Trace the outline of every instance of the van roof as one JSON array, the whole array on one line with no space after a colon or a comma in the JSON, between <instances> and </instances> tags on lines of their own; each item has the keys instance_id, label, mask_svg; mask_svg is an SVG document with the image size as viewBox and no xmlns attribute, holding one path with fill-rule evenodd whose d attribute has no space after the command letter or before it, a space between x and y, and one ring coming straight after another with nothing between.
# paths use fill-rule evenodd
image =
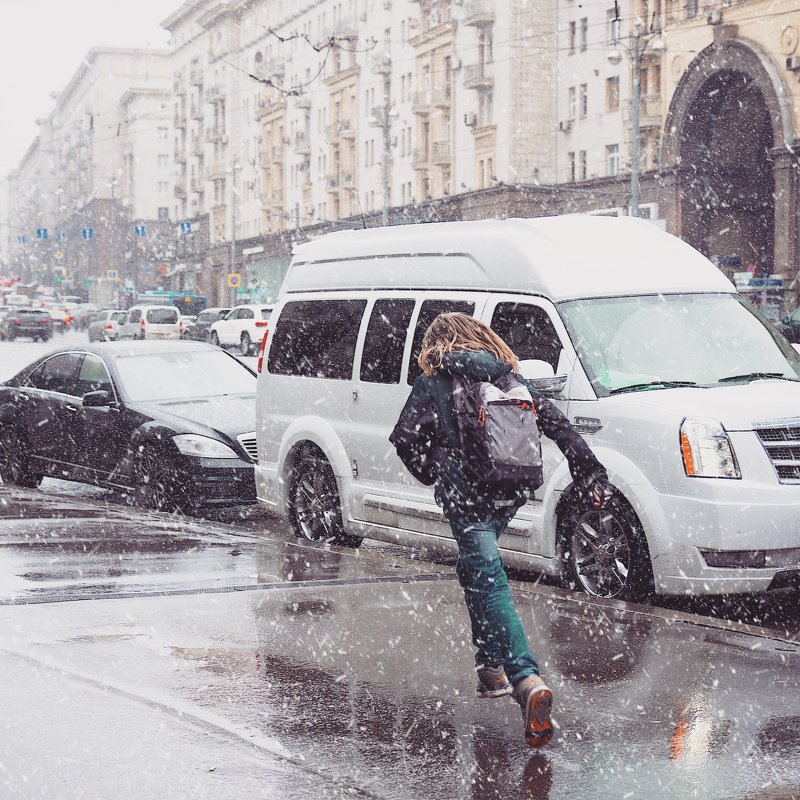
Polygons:
<instances>
[{"instance_id":1,"label":"van roof","mask_svg":"<svg viewBox=\"0 0 800 800\"><path fill-rule=\"evenodd\" d=\"M706 257L681 240L640 219L576 215L552 217L423 224L334 232L297 246L282 291L391 288L398 289L442 288L509 291L544 295L555 301L590 297L685 292L735 292L735 287ZM406 256L418 256L412 262Z\"/></svg>"}]
</instances>

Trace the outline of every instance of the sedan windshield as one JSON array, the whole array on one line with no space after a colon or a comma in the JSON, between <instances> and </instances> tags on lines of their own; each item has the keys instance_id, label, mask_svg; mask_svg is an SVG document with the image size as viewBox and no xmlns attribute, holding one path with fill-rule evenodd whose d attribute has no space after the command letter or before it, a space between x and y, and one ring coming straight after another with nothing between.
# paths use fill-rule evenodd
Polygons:
<instances>
[{"instance_id":1,"label":"sedan windshield","mask_svg":"<svg viewBox=\"0 0 800 800\"><path fill-rule=\"evenodd\" d=\"M800 357L751 305L735 294L698 294L694 295L655 295L573 301L560 304L559 309L585 368L599 396L628 391L653 390L685 385L709 386L769 378L800 379Z\"/></svg>"},{"instance_id":2,"label":"sedan windshield","mask_svg":"<svg viewBox=\"0 0 800 800\"><path fill-rule=\"evenodd\" d=\"M226 395L255 393L256 376L228 354L217 351L184 351L145 354L121 357L116 360L122 390L130 402L143 402L159 400L178 400Z\"/></svg>"}]
</instances>

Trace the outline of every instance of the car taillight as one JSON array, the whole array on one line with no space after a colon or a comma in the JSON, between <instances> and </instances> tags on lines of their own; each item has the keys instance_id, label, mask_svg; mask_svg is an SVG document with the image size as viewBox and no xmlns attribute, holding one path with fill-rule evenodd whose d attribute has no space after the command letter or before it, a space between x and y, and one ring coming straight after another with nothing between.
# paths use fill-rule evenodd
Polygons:
<instances>
[{"instance_id":1,"label":"car taillight","mask_svg":"<svg viewBox=\"0 0 800 800\"><path fill-rule=\"evenodd\" d=\"M255 323L255 327L260 328L267 328L269 323L267 322L269 321L256 321Z\"/></svg>"},{"instance_id":2,"label":"car taillight","mask_svg":"<svg viewBox=\"0 0 800 800\"><path fill-rule=\"evenodd\" d=\"M107 324L105 327L106 330L113 330L113 325L111 324Z\"/></svg>"},{"instance_id":3,"label":"car taillight","mask_svg":"<svg viewBox=\"0 0 800 800\"><path fill-rule=\"evenodd\" d=\"M260 348L259 355L257 363L257 372L259 375L262 371L263 362L268 336L270 330L266 330L263 336Z\"/></svg>"},{"instance_id":4,"label":"car taillight","mask_svg":"<svg viewBox=\"0 0 800 800\"><path fill-rule=\"evenodd\" d=\"M145 322L143 318L140 322L140 329L141 333L144 333L145 331Z\"/></svg>"},{"instance_id":5,"label":"car taillight","mask_svg":"<svg viewBox=\"0 0 800 800\"><path fill-rule=\"evenodd\" d=\"M21 324L21 323L20 319L16 317L12 317L9 321L13 324Z\"/></svg>"}]
</instances>

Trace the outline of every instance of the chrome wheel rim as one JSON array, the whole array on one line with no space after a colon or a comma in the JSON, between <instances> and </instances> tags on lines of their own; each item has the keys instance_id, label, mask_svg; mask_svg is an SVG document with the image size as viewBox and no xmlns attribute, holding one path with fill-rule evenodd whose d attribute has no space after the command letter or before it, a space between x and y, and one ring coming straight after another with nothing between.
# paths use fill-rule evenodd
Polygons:
<instances>
[{"instance_id":1,"label":"chrome wheel rim","mask_svg":"<svg viewBox=\"0 0 800 800\"><path fill-rule=\"evenodd\" d=\"M335 521L338 514L338 505L337 492L330 484L330 476L324 474L315 463L311 468L305 469L296 481L294 495L294 508L299 530L303 537L311 541L333 538Z\"/></svg>"},{"instance_id":2,"label":"chrome wheel rim","mask_svg":"<svg viewBox=\"0 0 800 800\"><path fill-rule=\"evenodd\" d=\"M140 478L145 492L152 506L157 509L163 509L169 506L171 495L170 485L171 473L166 462L154 451L145 449L140 458Z\"/></svg>"},{"instance_id":3,"label":"chrome wheel rim","mask_svg":"<svg viewBox=\"0 0 800 800\"><path fill-rule=\"evenodd\" d=\"M575 574L584 591L592 595L604 597L616 597L627 588L633 557L627 526L610 510L592 510L585 513L576 520L573 528L571 556Z\"/></svg>"},{"instance_id":4,"label":"chrome wheel rim","mask_svg":"<svg viewBox=\"0 0 800 800\"><path fill-rule=\"evenodd\" d=\"M241 355L248 356L251 350L252 344L249 337L246 333L241 336L240 347Z\"/></svg>"}]
</instances>

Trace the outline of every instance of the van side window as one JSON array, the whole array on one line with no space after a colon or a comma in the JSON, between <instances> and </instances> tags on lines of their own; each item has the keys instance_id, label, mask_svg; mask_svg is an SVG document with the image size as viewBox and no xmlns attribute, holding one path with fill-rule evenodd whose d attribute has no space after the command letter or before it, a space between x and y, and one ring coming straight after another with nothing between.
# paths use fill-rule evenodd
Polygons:
<instances>
[{"instance_id":1,"label":"van side window","mask_svg":"<svg viewBox=\"0 0 800 800\"><path fill-rule=\"evenodd\" d=\"M355 350L360 326L367 300L346 300L300 301L287 303L281 313L274 331L272 344L269 351L268 368L269 373L346 380L352 377Z\"/></svg>"},{"instance_id":2,"label":"van side window","mask_svg":"<svg viewBox=\"0 0 800 800\"><path fill-rule=\"evenodd\" d=\"M492 329L501 336L521 360L535 359L547 362L556 371L562 346L561 342L546 311L538 306L522 303L509 303L499 303L494 312L491 324Z\"/></svg>"},{"instance_id":3,"label":"van side window","mask_svg":"<svg viewBox=\"0 0 800 800\"><path fill-rule=\"evenodd\" d=\"M407 384L412 384L421 373L421 369L417 363L417 359L421 350L422 339L427 329L436 317L441 313L454 312L473 314L474 310L474 303L467 301L427 300L422 303L418 318L413 340L408 372Z\"/></svg>"},{"instance_id":4,"label":"van side window","mask_svg":"<svg viewBox=\"0 0 800 800\"><path fill-rule=\"evenodd\" d=\"M365 382L396 384L400 382L403 352L410 322L415 304L414 299L384 299L377 301L374 305L368 326L363 351L360 372L360 379Z\"/></svg>"}]
</instances>

